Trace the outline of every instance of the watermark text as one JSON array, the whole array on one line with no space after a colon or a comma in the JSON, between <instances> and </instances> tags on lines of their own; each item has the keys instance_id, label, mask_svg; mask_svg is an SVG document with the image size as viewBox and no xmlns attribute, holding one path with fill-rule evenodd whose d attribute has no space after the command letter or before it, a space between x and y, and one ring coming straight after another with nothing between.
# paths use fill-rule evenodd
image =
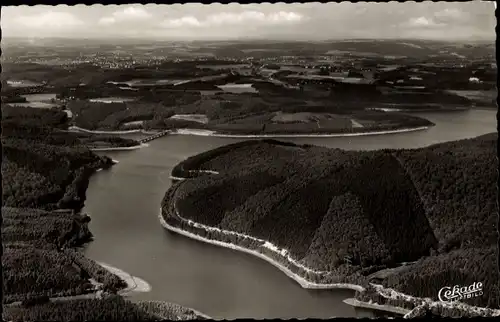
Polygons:
<instances>
[{"instance_id":1,"label":"watermark text","mask_svg":"<svg viewBox=\"0 0 500 322\"><path fill-rule=\"evenodd\" d=\"M475 282L468 286L462 286L456 285L452 287L448 286L441 288L438 294L439 300L443 302L452 302L471 298L476 297L483 295L483 286L481 282Z\"/></svg>"}]
</instances>

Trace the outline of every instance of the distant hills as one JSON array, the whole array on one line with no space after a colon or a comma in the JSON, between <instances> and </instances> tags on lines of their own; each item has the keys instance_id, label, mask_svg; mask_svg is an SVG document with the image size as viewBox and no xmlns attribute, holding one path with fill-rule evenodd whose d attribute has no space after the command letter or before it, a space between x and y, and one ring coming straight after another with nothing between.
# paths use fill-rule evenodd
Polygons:
<instances>
[{"instance_id":1,"label":"distant hills","mask_svg":"<svg viewBox=\"0 0 500 322\"><path fill-rule=\"evenodd\" d=\"M330 52L330 54L367 54L385 56L390 56L414 58L420 58L436 56L447 57L453 56L471 58L488 56L494 54L494 42L489 43L485 42L477 43L460 43L420 40L345 40L341 41L307 42L285 42L263 43L241 42L229 44L219 47L219 51L225 49L224 54L230 54L229 49L247 52L247 56L256 56L255 49L261 49L256 53L259 55L266 55L266 50L269 56L286 55L324 55ZM239 57L240 52L234 57Z\"/></svg>"},{"instance_id":2,"label":"distant hills","mask_svg":"<svg viewBox=\"0 0 500 322\"><path fill-rule=\"evenodd\" d=\"M462 57L470 59L487 56L493 56L495 41L458 42L427 40L403 39L399 40L387 39L376 40L364 39L312 41L254 40L228 41L184 41L150 40L130 38L106 39L77 39L55 38L8 38L3 40L3 45L8 51L10 47L22 46L27 47L31 46L52 47L78 47L95 46L112 51L114 46L124 46L130 49L139 50L132 47L151 46L155 48L185 48L189 51L197 52L201 50L205 53L210 52L219 57L231 57L235 58L277 56L286 55L323 55L330 51L338 51L352 53L368 53L383 56L401 56L411 58L419 58L436 56L443 57Z\"/></svg>"}]
</instances>

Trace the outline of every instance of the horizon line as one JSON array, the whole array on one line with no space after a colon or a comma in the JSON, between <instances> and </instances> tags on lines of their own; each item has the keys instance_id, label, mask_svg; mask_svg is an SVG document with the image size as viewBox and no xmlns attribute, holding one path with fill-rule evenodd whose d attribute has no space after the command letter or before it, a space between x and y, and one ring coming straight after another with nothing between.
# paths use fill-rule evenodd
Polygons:
<instances>
[{"instance_id":1,"label":"horizon line","mask_svg":"<svg viewBox=\"0 0 500 322\"><path fill-rule=\"evenodd\" d=\"M418 38L400 37L402 38L392 37L385 38L381 37L365 38L351 37L316 39L289 39L285 37L279 38L233 38L225 39L215 38L211 39L191 38L148 38L136 36L109 36L105 37L93 36L88 37L60 36L7 36L3 35L3 40L48 40L87 40L91 41L108 40L131 40L148 42L152 41L163 42L260 42L264 41L287 42L327 42L356 41L417 41L440 42L481 42L496 41L495 37L488 38L466 39L462 38L452 39Z\"/></svg>"}]
</instances>

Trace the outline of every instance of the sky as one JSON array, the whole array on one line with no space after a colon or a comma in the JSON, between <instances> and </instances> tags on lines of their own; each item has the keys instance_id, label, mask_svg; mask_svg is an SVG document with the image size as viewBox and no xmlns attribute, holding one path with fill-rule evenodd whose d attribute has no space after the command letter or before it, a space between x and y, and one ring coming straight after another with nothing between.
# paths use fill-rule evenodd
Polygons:
<instances>
[{"instance_id":1,"label":"sky","mask_svg":"<svg viewBox=\"0 0 500 322\"><path fill-rule=\"evenodd\" d=\"M1 13L1 25L3 37L131 38L167 40L226 40L243 39L304 40L325 40L361 38L376 39L389 38L445 40L494 40L496 20L493 3L484 1L458 2L352 3L348 2L323 4L319 3L291 4L280 3L274 4L218 4L128 5L24 6L13 6L3 7Z\"/></svg>"}]
</instances>

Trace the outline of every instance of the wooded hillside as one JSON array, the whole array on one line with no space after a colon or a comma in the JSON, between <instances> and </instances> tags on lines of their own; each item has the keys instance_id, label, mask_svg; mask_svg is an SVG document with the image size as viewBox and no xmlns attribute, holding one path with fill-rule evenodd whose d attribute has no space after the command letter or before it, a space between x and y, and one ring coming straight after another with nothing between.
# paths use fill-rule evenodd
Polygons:
<instances>
[{"instance_id":1,"label":"wooded hillside","mask_svg":"<svg viewBox=\"0 0 500 322\"><path fill-rule=\"evenodd\" d=\"M405 293L418 296L436 298L440 288L449 285L466 285L478 280L488 284L486 295L467 300L471 304L492 307L500 298L498 292L493 290L498 281L494 251L497 242L496 219L498 214L496 184L497 177L496 134L488 134L477 138L446 143L414 150L385 150L361 152L310 146L301 146L269 140L247 141L221 147L190 158L176 166L172 172L176 177L193 177L176 185L175 207L181 217L210 226L241 233L268 241L280 248L287 250L294 259L313 269L330 271L345 265L352 266L365 275L382 267L395 267L404 262L417 262L383 280L384 284ZM212 170L220 174L203 173L195 170Z\"/></svg>"}]
</instances>

